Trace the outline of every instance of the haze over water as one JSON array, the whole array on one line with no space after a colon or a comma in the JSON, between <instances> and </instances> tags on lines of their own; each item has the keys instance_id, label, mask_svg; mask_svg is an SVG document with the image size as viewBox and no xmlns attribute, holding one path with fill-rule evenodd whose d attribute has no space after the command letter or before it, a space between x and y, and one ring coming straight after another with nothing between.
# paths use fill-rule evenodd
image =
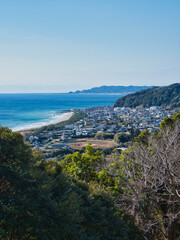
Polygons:
<instances>
[{"instance_id":1,"label":"haze over water","mask_svg":"<svg viewBox=\"0 0 180 240\"><path fill-rule=\"evenodd\" d=\"M118 98L123 95L97 94L82 95L74 94L65 94L45 93L43 94L0 94L0 125L9 127L13 130L18 130L25 129L33 127L39 127L56 119L59 118L62 113L58 111L74 109L85 108L97 106L108 106L113 105Z\"/></svg>"}]
</instances>

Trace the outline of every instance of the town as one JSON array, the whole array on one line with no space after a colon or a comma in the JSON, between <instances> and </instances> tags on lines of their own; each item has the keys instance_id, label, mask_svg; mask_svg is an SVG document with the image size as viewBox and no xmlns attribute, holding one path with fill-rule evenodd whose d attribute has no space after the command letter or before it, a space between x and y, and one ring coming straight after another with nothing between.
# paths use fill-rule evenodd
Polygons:
<instances>
[{"instance_id":1,"label":"town","mask_svg":"<svg viewBox=\"0 0 180 240\"><path fill-rule=\"evenodd\" d=\"M47 157L57 156L59 152L71 153L71 150L80 150L90 142L94 148L102 149L115 148L124 150L131 144L134 137L138 136L140 132L147 129L151 132L155 132L158 128L164 117L171 117L175 112L175 110L165 109L155 106L148 108L137 108L115 107L110 106L106 107L98 107L74 110L72 110L74 115L84 117L70 124L66 121L63 126L50 129L46 128L41 128L37 130L24 132L24 138L26 143L30 144L32 148L37 148L45 153Z\"/></svg>"}]
</instances>

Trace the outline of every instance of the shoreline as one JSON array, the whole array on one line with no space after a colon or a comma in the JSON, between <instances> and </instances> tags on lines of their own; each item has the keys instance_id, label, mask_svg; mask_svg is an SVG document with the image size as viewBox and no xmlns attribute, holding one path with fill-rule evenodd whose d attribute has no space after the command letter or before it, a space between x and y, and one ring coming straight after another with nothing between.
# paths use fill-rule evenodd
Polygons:
<instances>
[{"instance_id":1,"label":"shoreline","mask_svg":"<svg viewBox=\"0 0 180 240\"><path fill-rule=\"evenodd\" d=\"M73 111L69 111L71 112L64 113L58 117L58 118L43 124L42 125L28 128L26 128L18 130L14 130L13 132L18 132L22 134L26 132L26 133L30 131L32 131L36 129L38 129L42 127L47 126L54 124L55 124L69 120L74 114L74 112Z\"/></svg>"}]
</instances>

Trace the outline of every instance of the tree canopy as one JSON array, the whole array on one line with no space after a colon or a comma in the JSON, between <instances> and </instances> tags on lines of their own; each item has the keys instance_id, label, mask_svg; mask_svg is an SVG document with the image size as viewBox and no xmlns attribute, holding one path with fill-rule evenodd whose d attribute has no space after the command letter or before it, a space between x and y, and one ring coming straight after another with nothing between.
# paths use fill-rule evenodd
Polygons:
<instances>
[{"instance_id":1,"label":"tree canopy","mask_svg":"<svg viewBox=\"0 0 180 240\"><path fill-rule=\"evenodd\" d=\"M180 112L171 118L165 118L161 125L158 133L151 134L147 131L143 132L137 137L134 145L120 155L117 154L114 162L109 170L109 175L111 175L115 178L116 186L122 191L118 191L119 206L126 211L135 216L138 224L144 232L147 239L165 239L172 240L177 239L180 234L180 183Z\"/></svg>"},{"instance_id":2,"label":"tree canopy","mask_svg":"<svg viewBox=\"0 0 180 240\"><path fill-rule=\"evenodd\" d=\"M99 162L104 161L101 155L98 151L94 151L91 146L87 146L85 154L80 156L75 154L64 161L71 159L73 163L72 168L77 164L79 169L71 171L72 175L63 173L61 165L55 161L51 160L45 161L42 154L37 151L33 151L24 143L21 135L6 128L0 128L0 239L5 240L52 240L65 240L70 239L85 240L103 239L111 240L140 239L141 234L135 226L132 227L129 223L122 215L117 213L113 200L106 192L97 187L89 187L88 183L80 179L89 181L91 175L94 180L95 170ZM86 164L85 169L77 160L73 160L77 158ZM79 175L79 170L86 174ZM132 229L136 230L132 233Z\"/></svg>"},{"instance_id":3,"label":"tree canopy","mask_svg":"<svg viewBox=\"0 0 180 240\"><path fill-rule=\"evenodd\" d=\"M114 107L132 107L132 108L140 106L144 107L159 106L175 108L180 108L180 84L176 83L169 86L163 87L156 87L149 89L143 90L132 94L128 94L128 95L118 99L114 105Z\"/></svg>"}]
</instances>

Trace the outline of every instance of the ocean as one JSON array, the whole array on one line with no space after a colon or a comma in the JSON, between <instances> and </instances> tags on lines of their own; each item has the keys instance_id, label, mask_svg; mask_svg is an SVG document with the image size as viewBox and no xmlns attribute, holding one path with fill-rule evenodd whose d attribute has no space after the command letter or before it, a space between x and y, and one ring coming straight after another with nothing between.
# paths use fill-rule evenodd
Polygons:
<instances>
[{"instance_id":1,"label":"ocean","mask_svg":"<svg viewBox=\"0 0 180 240\"><path fill-rule=\"evenodd\" d=\"M39 94L0 94L0 125L8 127L15 131L36 127L39 127L46 124L50 123L58 118L63 114L61 111L66 110L92 107L99 106L109 106L113 105L118 98L122 97L122 95L112 94L75 94L43 93Z\"/></svg>"}]
</instances>

